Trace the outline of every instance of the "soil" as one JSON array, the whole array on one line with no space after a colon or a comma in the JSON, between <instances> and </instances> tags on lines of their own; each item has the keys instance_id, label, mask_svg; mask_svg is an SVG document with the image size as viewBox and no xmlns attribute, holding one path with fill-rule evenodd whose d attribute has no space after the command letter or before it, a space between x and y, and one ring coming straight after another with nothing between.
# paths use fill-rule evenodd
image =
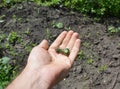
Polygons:
<instances>
[{"instance_id":1,"label":"soil","mask_svg":"<svg viewBox=\"0 0 120 89\"><path fill-rule=\"evenodd\" d=\"M33 3L21 3L23 4L18 4L8 9L9 8L1 8L0 11L0 16L5 14L4 20L5 21L0 23L0 33L8 34L13 31L17 32L21 37L24 40L20 43L15 43L13 47L15 50L19 55L15 56L12 55L8 52L1 55L3 56L8 55L13 59L18 61L18 64L22 66L22 68L25 66L27 57L28 57L29 52L28 54L23 46L22 48L22 42L28 44L30 43L37 44L43 40L44 39L48 39L50 43L64 30L73 30L79 33L79 36L82 42L81 47L81 56L79 56L75 62L73 67L70 71L66 78L54 87L54 89L120 89L120 33L110 34L107 29L109 25L110 26L120 27L120 19L118 18L106 18L98 22L97 22L91 18L83 15L81 13L64 8L56 7L44 7L38 6ZM64 28L58 28L53 26L53 24L57 24L58 23L62 23L64 24ZM28 34L23 34L27 31L31 32Z\"/></svg>"}]
</instances>

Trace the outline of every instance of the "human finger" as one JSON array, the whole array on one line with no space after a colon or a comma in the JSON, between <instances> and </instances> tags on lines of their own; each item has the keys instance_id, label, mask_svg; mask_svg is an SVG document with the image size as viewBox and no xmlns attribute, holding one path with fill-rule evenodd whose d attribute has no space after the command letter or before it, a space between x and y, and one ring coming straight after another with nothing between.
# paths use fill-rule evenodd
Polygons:
<instances>
[{"instance_id":1,"label":"human finger","mask_svg":"<svg viewBox=\"0 0 120 89\"><path fill-rule=\"evenodd\" d=\"M76 58L80 48L80 43L81 43L80 39L77 39L75 42L75 43L70 53L69 58L70 58L72 63L74 62L75 58Z\"/></svg>"},{"instance_id":2,"label":"human finger","mask_svg":"<svg viewBox=\"0 0 120 89\"><path fill-rule=\"evenodd\" d=\"M39 46L47 50L49 47L48 41L47 40L43 40L38 46Z\"/></svg>"},{"instance_id":3,"label":"human finger","mask_svg":"<svg viewBox=\"0 0 120 89\"><path fill-rule=\"evenodd\" d=\"M57 38L51 45L50 48L57 49L55 48L59 47L62 42L66 36L67 32L68 31L63 31Z\"/></svg>"},{"instance_id":4,"label":"human finger","mask_svg":"<svg viewBox=\"0 0 120 89\"><path fill-rule=\"evenodd\" d=\"M78 39L78 33L74 33L68 43L66 47L67 48L71 50L72 50L73 47L75 43L76 39Z\"/></svg>"},{"instance_id":5,"label":"human finger","mask_svg":"<svg viewBox=\"0 0 120 89\"><path fill-rule=\"evenodd\" d=\"M73 31L69 31L66 36L61 45L60 48L64 49L67 45L69 42L71 38L73 33L75 33Z\"/></svg>"}]
</instances>

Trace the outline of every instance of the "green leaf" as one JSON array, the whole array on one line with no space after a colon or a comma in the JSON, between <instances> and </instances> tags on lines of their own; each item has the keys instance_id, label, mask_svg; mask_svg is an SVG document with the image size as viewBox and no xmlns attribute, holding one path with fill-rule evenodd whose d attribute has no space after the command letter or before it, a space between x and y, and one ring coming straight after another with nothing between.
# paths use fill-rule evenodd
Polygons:
<instances>
[{"instance_id":1,"label":"green leaf","mask_svg":"<svg viewBox=\"0 0 120 89\"><path fill-rule=\"evenodd\" d=\"M0 60L2 60L2 64L7 64L10 60L10 58L8 57L4 57Z\"/></svg>"},{"instance_id":2,"label":"green leaf","mask_svg":"<svg viewBox=\"0 0 120 89\"><path fill-rule=\"evenodd\" d=\"M6 3L10 3L12 1L10 0L5 0Z\"/></svg>"},{"instance_id":3,"label":"green leaf","mask_svg":"<svg viewBox=\"0 0 120 89\"><path fill-rule=\"evenodd\" d=\"M4 89L3 88L0 84L0 89Z\"/></svg>"},{"instance_id":4,"label":"green leaf","mask_svg":"<svg viewBox=\"0 0 120 89\"><path fill-rule=\"evenodd\" d=\"M4 21L5 20L0 20L0 23L3 23Z\"/></svg>"},{"instance_id":5,"label":"green leaf","mask_svg":"<svg viewBox=\"0 0 120 89\"><path fill-rule=\"evenodd\" d=\"M120 31L120 27L118 27L118 31Z\"/></svg>"},{"instance_id":6,"label":"green leaf","mask_svg":"<svg viewBox=\"0 0 120 89\"><path fill-rule=\"evenodd\" d=\"M63 23L57 23L56 26L57 28L62 29L64 27Z\"/></svg>"},{"instance_id":7,"label":"green leaf","mask_svg":"<svg viewBox=\"0 0 120 89\"><path fill-rule=\"evenodd\" d=\"M94 62L93 59L88 59L87 62L88 64L92 64Z\"/></svg>"}]
</instances>

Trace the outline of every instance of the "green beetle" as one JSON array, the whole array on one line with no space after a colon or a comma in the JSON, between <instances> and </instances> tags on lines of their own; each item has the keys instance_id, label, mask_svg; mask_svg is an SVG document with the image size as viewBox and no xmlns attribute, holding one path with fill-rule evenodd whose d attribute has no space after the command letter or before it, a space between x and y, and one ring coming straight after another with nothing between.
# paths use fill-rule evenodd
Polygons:
<instances>
[{"instance_id":1,"label":"green beetle","mask_svg":"<svg viewBox=\"0 0 120 89\"><path fill-rule=\"evenodd\" d=\"M61 53L67 55L67 57L70 53L70 50L67 48L64 49L58 48L56 50L57 53Z\"/></svg>"}]
</instances>

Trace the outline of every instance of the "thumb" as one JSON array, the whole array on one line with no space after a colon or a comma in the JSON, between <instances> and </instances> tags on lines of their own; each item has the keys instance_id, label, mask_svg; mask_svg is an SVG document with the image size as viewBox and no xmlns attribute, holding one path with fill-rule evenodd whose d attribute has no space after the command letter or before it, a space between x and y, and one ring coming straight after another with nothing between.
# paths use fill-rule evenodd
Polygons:
<instances>
[{"instance_id":1,"label":"thumb","mask_svg":"<svg viewBox=\"0 0 120 89\"><path fill-rule=\"evenodd\" d=\"M47 50L49 47L48 41L47 40L43 40L38 46L39 46Z\"/></svg>"}]
</instances>

